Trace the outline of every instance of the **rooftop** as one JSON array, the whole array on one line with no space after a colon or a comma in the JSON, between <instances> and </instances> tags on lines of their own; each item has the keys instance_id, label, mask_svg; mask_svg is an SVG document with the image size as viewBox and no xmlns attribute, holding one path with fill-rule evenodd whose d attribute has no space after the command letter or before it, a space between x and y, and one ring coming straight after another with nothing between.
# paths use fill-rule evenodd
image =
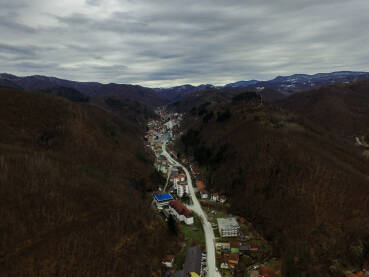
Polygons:
<instances>
[{"instance_id":1,"label":"rooftop","mask_svg":"<svg viewBox=\"0 0 369 277\"><path fill-rule=\"evenodd\" d=\"M154 194L155 199L160 202L161 201L169 201L174 199L172 195L168 193L161 193L163 194L158 193L156 194Z\"/></svg>"},{"instance_id":2,"label":"rooftop","mask_svg":"<svg viewBox=\"0 0 369 277\"><path fill-rule=\"evenodd\" d=\"M223 229L229 227L239 227L239 225L234 217L231 217L227 218L217 218L217 222L218 222L219 229Z\"/></svg>"},{"instance_id":3,"label":"rooftop","mask_svg":"<svg viewBox=\"0 0 369 277\"><path fill-rule=\"evenodd\" d=\"M183 269L186 273L195 272L198 274L200 274L201 262L201 254L202 252L200 248L196 247L192 247L187 250L184 267Z\"/></svg>"},{"instance_id":4,"label":"rooftop","mask_svg":"<svg viewBox=\"0 0 369 277\"><path fill-rule=\"evenodd\" d=\"M174 209L176 210L178 214L183 215L188 218L191 217L192 217L192 212L179 200L172 200L174 201L170 201L169 205Z\"/></svg>"}]
</instances>

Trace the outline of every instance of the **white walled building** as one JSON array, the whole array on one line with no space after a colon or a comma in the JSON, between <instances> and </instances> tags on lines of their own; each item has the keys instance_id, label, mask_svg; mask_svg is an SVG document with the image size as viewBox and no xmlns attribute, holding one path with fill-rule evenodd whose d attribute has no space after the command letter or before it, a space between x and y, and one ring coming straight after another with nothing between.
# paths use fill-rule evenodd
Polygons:
<instances>
[{"instance_id":1,"label":"white walled building","mask_svg":"<svg viewBox=\"0 0 369 277\"><path fill-rule=\"evenodd\" d=\"M185 182L177 184L177 196L181 198L186 194L189 194L189 188L187 182Z\"/></svg>"},{"instance_id":2,"label":"white walled building","mask_svg":"<svg viewBox=\"0 0 369 277\"><path fill-rule=\"evenodd\" d=\"M240 227L237 221L234 217L229 217L231 218L217 218L218 225L218 229L221 236L222 237L235 237L239 236L240 232Z\"/></svg>"},{"instance_id":3,"label":"white walled building","mask_svg":"<svg viewBox=\"0 0 369 277\"><path fill-rule=\"evenodd\" d=\"M194 223L194 220L192 212L179 200L174 200L169 202L169 207L171 214L173 214L180 222L184 222L185 224L190 225Z\"/></svg>"},{"instance_id":4,"label":"white walled building","mask_svg":"<svg viewBox=\"0 0 369 277\"><path fill-rule=\"evenodd\" d=\"M207 191L205 189L201 189L200 192L201 199L208 199L209 196Z\"/></svg>"}]
</instances>

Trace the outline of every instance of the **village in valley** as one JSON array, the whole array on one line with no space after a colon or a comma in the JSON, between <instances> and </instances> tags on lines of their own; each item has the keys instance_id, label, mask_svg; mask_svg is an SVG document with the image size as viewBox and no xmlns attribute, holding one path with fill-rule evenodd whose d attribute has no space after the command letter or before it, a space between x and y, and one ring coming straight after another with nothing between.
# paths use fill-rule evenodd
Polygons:
<instances>
[{"instance_id":1,"label":"village in valley","mask_svg":"<svg viewBox=\"0 0 369 277\"><path fill-rule=\"evenodd\" d=\"M146 148L155 154L155 167L166 182L153 193L152 205L162 216L166 221L174 219L185 238L182 249L180 253L168 253L163 257L162 264L166 268L164 277L212 276L209 272L207 251L206 246L203 217L192 210L193 199L190 192L192 188L198 200L207 220L211 225L215 238L212 246L215 250L216 265L215 272L221 276L237 276L268 277L281 276L280 261L271 256L272 251L270 246L243 217L228 214L229 204L226 196L207 187L199 166L188 157L179 157L174 149L174 139L181 135L181 122L183 118L183 114L168 112L164 107L156 109L159 119L149 121L145 138ZM178 161L189 170L190 174L186 174L183 167L173 163L173 161ZM166 147L167 153L171 157L164 155L164 147ZM245 271L247 275L239 274Z\"/></svg>"}]
</instances>

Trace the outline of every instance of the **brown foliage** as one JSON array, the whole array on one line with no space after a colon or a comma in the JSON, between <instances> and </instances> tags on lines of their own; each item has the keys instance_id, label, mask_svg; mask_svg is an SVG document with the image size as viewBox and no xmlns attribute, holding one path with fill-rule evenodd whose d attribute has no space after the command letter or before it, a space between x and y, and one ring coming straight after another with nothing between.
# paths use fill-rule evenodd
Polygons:
<instances>
[{"instance_id":1,"label":"brown foliage","mask_svg":"<svg viewBox=\"0 0 369 277\"><path fill-rule=\"evenodd\" d=\"M93 106L75 104L63 99L50 95L1 89L0 94L0 218L0 275L5 276L149 276L151 272L158 271L160 267L160 257L175 245L175 240L168 231L165 222L155 216L150 207L149 196L144 197L145 191L154 186L149 176L154 169L150 163L136 157L145 155L140 137L140 131L131 124ZM146 187L136 188L132 183L142 178Z\"/></svg>"},{"instance_id":2,"label":"brown foliage","mask_svg":"<svg viewBox=\"0 0 369 277\"><path fill-rule=\"evenodd\" d=\"M207 162L202 164L207 173L207 182L209 189L226 194L231 202L231 212L248 218L274 245L274 254L283 256L286 276L304 276L295 274L309 273L315 276L328 276L332 274L329 267L337 261L342 266L358 266L368 258L369 234L369 182L368 177L369 163L361 157L359 150L316 127L308 121L269 105L258 109L248 107L241 103L232 103L216 109L229 109L233 115L228 121L218 122L214 119L204 123L199 116L191 116L188 120L188 126L200 132L189 152L194 151L195 157L200 155L196 153L206 148ZM292 263L296 271L290 267Z\"/></svg>"}]
</instances>

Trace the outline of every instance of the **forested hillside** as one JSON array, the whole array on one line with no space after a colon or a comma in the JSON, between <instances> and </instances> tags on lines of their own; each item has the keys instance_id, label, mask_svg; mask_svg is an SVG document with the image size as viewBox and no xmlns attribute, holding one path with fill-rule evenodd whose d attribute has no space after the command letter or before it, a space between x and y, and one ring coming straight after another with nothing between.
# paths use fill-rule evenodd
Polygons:
<instances>
[{"instance_id":1,"label":"forested hillside","mask_svg":"<svg viewBox=\"0 0 369 277\"><path fill-rule=\"evenodd\" d=\"M141 142L141 130L128 119L122 119L110 111L88 104L77 104L56 96L42 93L0 89L0 216L0 276L151 276L159 272L161 256L177 246L175 240L167 230L167 225L150 210L150 190L158 185L158 178Z\"/></svg>"},{"instance_id":2,"label":"forested hillside","mask_svg":"<svg viewBox=\"0 0 369 277\"><path fill-rule=\"evenodd\" d=\"M282 107L307 118L315 124L323 127L328 131L333 133L338 136L351 139L355 136L368 140L369 136L369 81L358 82L334 86L328 86L310 91L295 94L279 102Z\"/></svg>"},{"instance_id":3,"label":"forested hillside","mask_svg":"<svg viewBox=\"0 0 369 277\"><path fill-rule=\"evenodd\" d=\"M283 263L283 276L341 276L344 270L359 267L369 259L369 162L361 155L361 151L350 143L344 142L310 121L271 105L260 105L260 96L251 93L239 96L227 103L217 104L211 103L197 107L187 116L187 125L182 137L178 141L178 148L196 160L207 178L208 189L227 195L231 203L230 213L247 217L274 246L274 255L281 256Z\"/></svg>"}]
</instances>

